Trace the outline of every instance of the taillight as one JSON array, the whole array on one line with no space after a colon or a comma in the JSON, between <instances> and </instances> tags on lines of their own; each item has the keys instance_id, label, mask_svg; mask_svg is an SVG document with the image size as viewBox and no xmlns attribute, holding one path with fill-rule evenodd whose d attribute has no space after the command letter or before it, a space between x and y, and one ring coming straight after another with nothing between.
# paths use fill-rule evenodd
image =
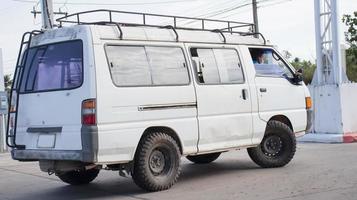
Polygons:
<instances>
[{"instance_id":1,"label":"taillight","mask_svg":"<svg viewBox=\"0 0 357 200\"><path fill-rule=\"evenodd\" d=\"M96 125L96 100L94 99L87 99L89 100L84 100L82 103L82 124L85 125Z\"/></svg>"},{"instance_id":2,"label":"taillight","mask_svg":"<svg viewBox=\"0 0 357 200\"><path fill-rule=\"evenodd\" d=\"M311 97L306 97L305 100L306 105L306 109L308 110L312 108L312 101Z\"/></svg>"},{"instance_id":3,"label":"taillight","mask_svg":"<svg viewBox=\"0 0 357 200\"><path fill-rule=\"evenodd\" d=\"M10 108L10 113L15 113L16 111L16 109L14 105L11 105Z\"/></svg>"}]
</instances>

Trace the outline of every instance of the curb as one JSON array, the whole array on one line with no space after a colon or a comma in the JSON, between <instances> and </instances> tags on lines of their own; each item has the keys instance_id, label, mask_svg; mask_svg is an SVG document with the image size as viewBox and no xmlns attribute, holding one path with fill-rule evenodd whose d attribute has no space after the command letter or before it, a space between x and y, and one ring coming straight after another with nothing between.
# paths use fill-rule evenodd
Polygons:
<instances>
[{"instance_id":1,"label":"curb","mask_svg":"<svg viewBox=\"0 0 357 200\"><path fill-rule=\"evenodd\" d=\"M342 134L323 134L309 133L302 137L297 139L299 142L303 142L320 143L343 143L343 139Z\"/></svg>"},{"instance_id":2,"label":"curb","mask_svg":"<svg viewBox=\"0 0 357 200\"><path fill-rule=\"evenodd\" d=\"M346 143L352 143L357 142L357 133L347 133L343 135L343 142Z\"/></svg>"},{"instance_id":3,"label":"curb","mask_svg":"<svg viewBox=\"0 0 357 200\"><path fill-rule=\"evenodd\" d=\"M317 133L309 133L302 137L297 139L300 142L320 143L352 143L357 142L357 133L353 133L337 134L318 133Z\"/></svg>"}]
</instances>

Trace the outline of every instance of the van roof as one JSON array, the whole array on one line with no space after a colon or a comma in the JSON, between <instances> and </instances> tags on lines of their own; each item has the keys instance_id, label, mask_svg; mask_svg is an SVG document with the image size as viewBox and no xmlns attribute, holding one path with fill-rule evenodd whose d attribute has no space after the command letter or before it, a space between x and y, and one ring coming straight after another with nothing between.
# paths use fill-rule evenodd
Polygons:
<instances>
[{"instance_id":1,"label":"van roof","mask_svg":"<svg viewBox=\"0 0 357 200\"><path fill-rule=\"evenodd\" d=\"M265 40L256 38L252 35L248 36L244 36L237 34L233 34L220 32L208 31L203 31L178 29L174 31L169 28L143 27L139 26L133 27L122 27L120 32L116 26L111 25L107 26L99 25L91 25L93 30L96 32L99 39L104 40L129 40L152 41L179 42L200 43L206 43L229 44L244 44L261 45L265 45Z\"/></svg>"},{"instance_id":2,"label":"van roof","mask_svg":"<svg viewBox=\"0 0 357 200\"><path fill-rule=\"evenodd\" d=\"M70 14L55 20L60 23L60 28L47 31L43 34L40 34L37 38L38 43L47 43L51 40L58 40L57 35L63 39L66 34L72 39L73 33L85 32L91 29L94 40L125 40L148 41L180 42L197 43L232 44L263 45L267 45L264 36L260 33L254 31L254 24L242 22L220 20L199 18L186 17L132 12L100 9ZM104 13L104 20L97 22L98 18L103 19ZM72 26L62 26L66 24L72 24ZM46 42L42 39L48 40Z\"/></svg>"}]
</instances>

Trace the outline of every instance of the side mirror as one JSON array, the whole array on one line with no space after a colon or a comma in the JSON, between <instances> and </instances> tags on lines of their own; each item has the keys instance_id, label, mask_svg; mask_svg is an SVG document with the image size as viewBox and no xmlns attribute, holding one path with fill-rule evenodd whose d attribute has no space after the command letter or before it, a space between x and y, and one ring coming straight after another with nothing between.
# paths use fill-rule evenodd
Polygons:
<instances>
[{"instance_id":1,"label":"side mirror","mask_svg":"<svg viewBox=\"0 0 357 200\"><path fill-rule=\"evenodd\" d=\"M297 84L301 83L303 80L303 69L299 68L301 69L298 69L294 75L294 78L293 81L296 85Z\"/></svg>"}]
</instances>

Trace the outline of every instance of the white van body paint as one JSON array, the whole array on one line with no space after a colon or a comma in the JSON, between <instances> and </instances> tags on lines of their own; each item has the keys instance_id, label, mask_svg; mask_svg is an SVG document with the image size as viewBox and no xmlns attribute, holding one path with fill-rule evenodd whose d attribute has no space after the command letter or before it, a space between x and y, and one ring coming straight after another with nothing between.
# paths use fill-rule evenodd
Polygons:
<instances>
[{"instance_id":1,"label":"white van body paint","mask_svg":"<svg viewBox=\"0 0 357 200\"><path fill-rule=\"evenodd\" d=\"M154 127L165 127L176 133L184 155L203 154L209 152L219 152L235 149L257 146L262 141L267 123L273 117L279 115L284 116L290 120L294 132L304 133L308 121L305 106L305 97L310 96L305 84L295 85L283 78L261 77L257 76L249 51L249 47L255 47L274 48L263 44L262 40L249 36L240 36L232 34L225 34L228 43L223 44L222 36L218 33L202 31L177 30L180 40L176 42L176 36L171 29L163 29L143 27L122 27L123 39L119 40L119 32L115 26L85 25L78 25L70 27L52 30L35 37L31 46L35 46L80 39L83 43L83 84L78 88L71 90L37 93L21 94L18 110L17 143L26 145L24 152L28 150L63 151L81 151L84 147L81 134L81 104L84 99L96 99L96 105L97 135L95 139L97 143L95 164L127 163L133 160L138 144L146 129ZM190 81L187 85L121 87L114 84L112 80L105 49L105 45L124 46L152 46L181 48L185 55ZM243 69L244 83L240 84L229 84L203 85L198 83L190 53L190 47L234 49L238 54ZM54 148L49 148L37 145L41 133L27 132L30 127L40 128L47 127L62 127L62 131L55 134ZM247 91L246 100L242 97L242 89ZM262 94L259 88L266 88L267 92ZM51 144L50 140L45 144Z\"/></svg>"}]
</instances>

